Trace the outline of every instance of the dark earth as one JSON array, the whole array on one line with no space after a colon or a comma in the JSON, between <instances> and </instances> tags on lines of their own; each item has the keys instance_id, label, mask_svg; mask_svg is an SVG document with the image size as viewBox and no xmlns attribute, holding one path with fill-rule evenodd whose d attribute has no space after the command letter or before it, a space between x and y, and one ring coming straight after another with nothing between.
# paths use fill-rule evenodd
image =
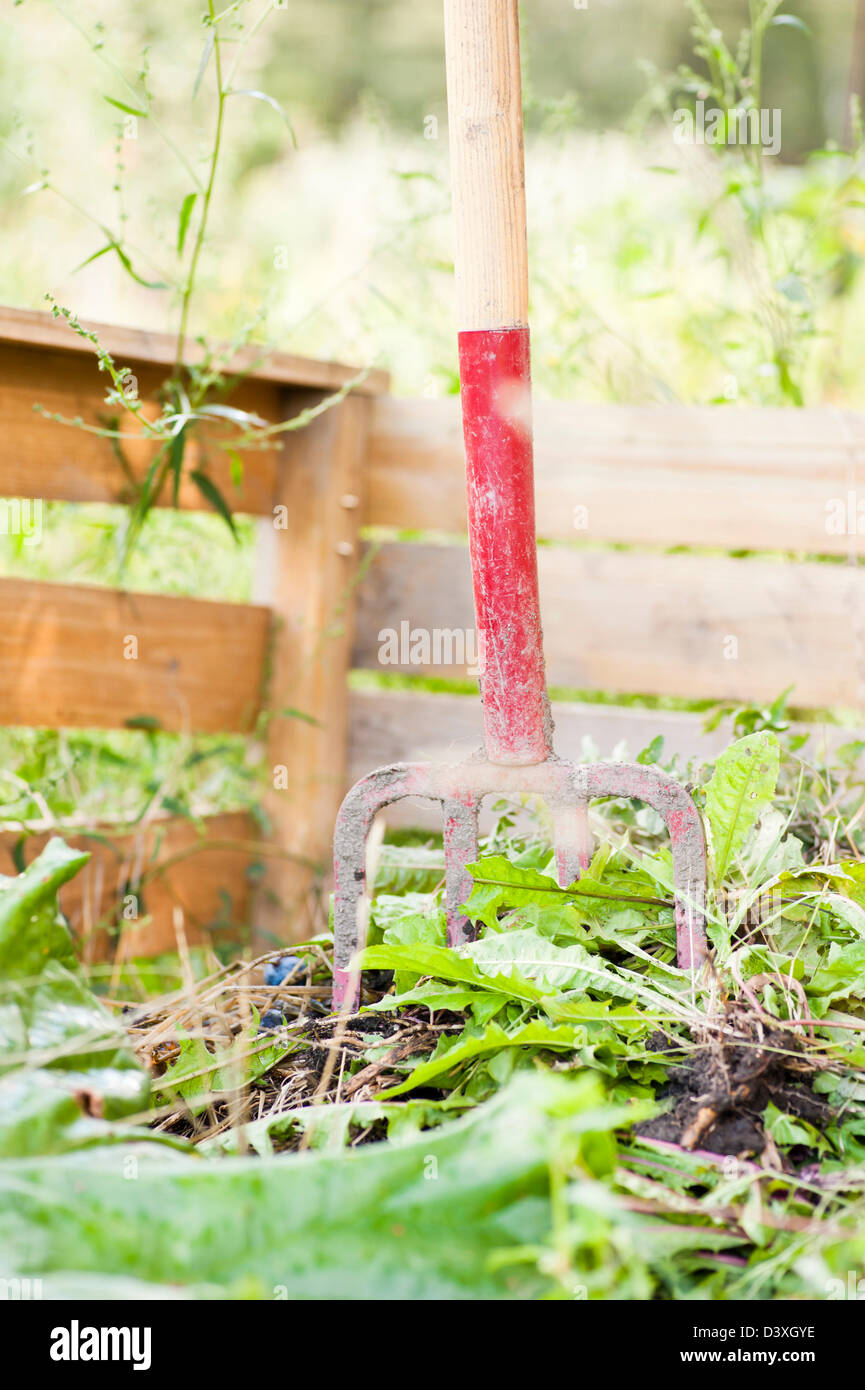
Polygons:
<instances>
[{"instance_id":1,"label":"dark earth","mask_svg":"<svg viewBox=\"0 0 865 1390\"><path fill-rule=\"evenodd\" d=\"M714 1040L699 1049L687 1063L672 1069L666 1085L658 1092L658 1099L672 1102L667 1112L638 1126L636 1132L652 1138L676 1143L687 1149L701 1149L715 1154L745 1157L762 1154L768 1142L763 1123L763 1111L770 1101L784 1112L820 1127L831 1119L831 1108L815 1094L805 1078L812 1070L789 1033L765 1031L760 1041L730 1044ZM652 1039L653 1050L668 1049L673 1041L658 1033Z\"/></svg>"}]
</instances>

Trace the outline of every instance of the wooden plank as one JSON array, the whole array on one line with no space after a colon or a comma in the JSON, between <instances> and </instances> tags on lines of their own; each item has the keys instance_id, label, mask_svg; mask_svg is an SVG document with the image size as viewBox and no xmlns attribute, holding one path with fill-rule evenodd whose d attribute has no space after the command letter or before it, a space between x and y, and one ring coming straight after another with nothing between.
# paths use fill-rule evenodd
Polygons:
<instances>
[{"instance_id":1,"label":"wooden plank","mask_svg":"<svg viewBox=\"0 0 865 1390\"><path fill-rule=\"evenodd\" d=\"M837 512L846 515L850 492L854 508L865 501L865 413L816 409L610 406L563 402L537 402L535 408L537 519L539 535L552 539L629 542L649 546L679 545L797 551L846 555L862 546L862 537L826 529ZM366 517L368 525L462 533L466 532L462 442L458 400L402 400L385 397L374 402Z\"/></svg>"},{"instance_id":2,"label":"wooden plank","mask_svg":"<svg viewBox=\"0 0 865 1390\"><path fill-rule=\"evenodd\" d=\"M259 591L270 598L277 620L272 661L273 675L268 707L277 714L269 723L268 756L274 784L265 801L275 843L288 845L321 873L299 863L271 860L257 912L259 930L282 939L298 939L321 926L320 877L330 871L334 819L344 791L347 741L347 675L352 647L354 600L361 560L358 535L368 423L368 401L351 396L301 432L287 436L277 495L285 525L276 529L267 553L267 573L260 576Z\"/></svg>"},{"instance_id":3,"label":"wooden plank","mask_svg":"<svg viewBox=\"0 0 865 1390\"><path fill-rule=\"evenodd\" d=\"M795 705L865 708L865 635L859 617L865 604L865 572L842 564L803 564L684 555L673 556L546 547L538 552L549 685L574 689L676 695L686 698L770 699L792 684ZM458 643L433 645L433 635L474 628L467 549L463 547L387 544L376 555L360 594L354 662L358 667L465 678L468 672ZM427 633L426 643L389 653L384 645L386 633L399 631Z\"/></svg>"},{"instance_id":4,"label":"wooden plank","mask_svg":"<svg viewBox=\"0 0 865 1390\"><path fill-rule=\"evenodd\" d=\"M380 766L401 761L427 761L450 764L473 754L482 744L482 729L479 700L473 696L440 693L354 689L350 697L350 780L355 781ZM553 701L554 739L557 754L571 760L633 758L659 734L664 737L663 758L678 754L684 768L692 757L701 762L711 761L733 738L729 720L709 733L703 732L704 716L700 714ZM388 825L441 830L441 813L431 803L414 798L389 808L385 814ZM860 735L846 728L817 723L795 725L796 731L810 735L809 756L823 756ZM487 830L493 820L488 806L483 807L481 829Z\"/></svg>"},{"instance_id":5,"label":"wooden plank","mask_svg":"<svg viewBox=\"0 0 865 1390\"><path fill-rule=\"evenodd\" d=\"M475 696L425 692L353 689L350 696L350 776L351 782L382 765L398 761L428 761L449 764L471 755L482 745L482 726L479 700ZM721 729L703 735L704 715L554 701L555 747L560 756L579 761L588 751L583 739L590 740L600 759L626 754L632 758L660 734L664 735L664 755L712 757L727 745L727 730Z\"/></svg>"},{"instance_id":6,"label":"wooden plank","mask_svg":"<svg viewBox=\"0 0 865 1390\"><path fill-rule=\"evenodd\" d=\"M91 502L128 503L133 492L108 440L86 431L49 420L34 412L36 402L52 413L94 426L104 423L106 379L97 370L95 358L56 349L21 347L0 340L0 496ZM278 449L242 451L243 484L237 489L230 476L230 463L225 452L206 441L227 437L224 427L215 427L190 442L186 464L207 471L235 511L257 514L271 514ZM273 420L279 419L280 402L279 389L268 382L252 381L231 396L231 404ZM124 448L135 479L142 478L154 454L154 445L145 438L124 440ZM150 400L162 382L162 374L155 366L133 362L141 397ZM177 500L182 508L207 509L208 505L186 477ZM130 415L122 421L123 431L140 435L139 425ZM157 501L162 507L173 504L168 486Z\"/></svg>"},{"instance_id":7,"label":"wooden plank","mask_svg":"<svg viewBox=\"0 0 865 1390\"><path fill-rule=\"evenodd\" d=\"M225 367L229 374L247 373L261 381L274 382L286 387L300 387L333 391L356 377L361 369L339 363L325 362L267 349L266 345L254 345L239 350ZM45 312L3 307L0 311L0 341L19 346L30 345L93 358L92 345L74 333L65 322ZM177 341L175 335L87 321L81 326L97 334L101 344L114 358L118 365L155 364L164 370L173 367ZM373 369L355 389L361 394L375 394L388 390L389 374ZM193 339L187 344L187 362L194 363L201 360L204 351ZM213 344L212 348L217 355L225 345Z\"/></svg>"},{"instance_id":8,"label":"wooden plank","mask_svg":"<svg viewBox=\"0 0 865 1390\"><path fill-rule=\"evenodd\" d=\"M156 718L169 731L244 731L252 728L260 705L260 689L269 633L270 612L263 607L9 579L0 580L0 724L57 727L120 727L143 716Z\"/></svg>"},{"instance_id":9,"label":"wooden plank","mask_svg":"<svg viewBox=\"0 0 865 1390\"><path fill-rule=\"evenodd\" d=\"M227 813L206 818L202 826L183 819L160 819L131 832L115 824L96 827L92 833L62 833L68 844L91 853L90 861L60 892L60 904L80 942L84 959L91 961L114 958L122 960L159 955L177 950L173 908L182 908L184 932L190 945L226 937L236 940L248 925L250 890L249 869L258 852L256 832L247 813ZM0 874L17 873L12 854L22 835L19 830L0 831ZM25 862L33 861L54 832L45 828L29 836L23 844Z\"/></svg>"}]
</instances>

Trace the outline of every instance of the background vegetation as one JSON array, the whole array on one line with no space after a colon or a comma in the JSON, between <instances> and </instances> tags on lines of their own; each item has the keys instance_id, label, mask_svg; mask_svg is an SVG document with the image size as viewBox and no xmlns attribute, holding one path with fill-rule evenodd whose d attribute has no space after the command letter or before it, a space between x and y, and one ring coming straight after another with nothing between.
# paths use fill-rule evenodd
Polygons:
<instances>
[{"instance_id":1,"label":"background vegetation","mask_svg":"<svg viewBox=\"0 0 865 1390\"><path fill-rule=\"evenodd\" d=\"M780 9L770 0L718 0L708 8L682 0L591 0L583 11L565 0L533 0L523 6L533 338L538 392L593 401L862 405L865 370L860 326L865 312L865 173L855 99L865 91L854 35L864 16L859 0L796 0L764 35L761 102L782 110L781 158L753 159L753 151L676 145L671 114L680 105L754 99L749 75L731 80L741 25ZM220 163L190 311L190 330L220 336L248 335L276 347L390 368L397 392L439 394L457 390L440 0L284 0L235 0L220 21L239 94L227 100ZM212 157L217 108L205 7L21 0L0 18L0 197L0 301L38 309L48 291L80 316L176 331L180 313L178 217ZM19 825L48 805L61 826L76 806L91 815L133 815L164 785L165 806L182 812L256 803L257 750L239 740L213 760L167 736L3 731L0 743L9 777L0 791L0 815ZM240 517L238 545L217 517L151 514L121 579L129 587L234 599L249 598L254 578L255 523ZM76 582L117 583L125 544L126 509L48 505L45 542L36 549L0 536L0 572ZM125 251L89 259L105 245L107 227Z\"/></svg>"}]
</instances>

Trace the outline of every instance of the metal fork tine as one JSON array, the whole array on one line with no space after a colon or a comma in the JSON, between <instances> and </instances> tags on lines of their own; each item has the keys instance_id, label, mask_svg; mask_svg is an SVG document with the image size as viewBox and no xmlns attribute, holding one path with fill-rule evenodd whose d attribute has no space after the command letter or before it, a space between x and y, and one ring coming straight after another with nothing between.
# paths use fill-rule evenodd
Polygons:
<instances>
[{"instance_id":1,"label":"metal fork tine","mask_svg":"<svg viewBox=\"0 0 865 1390\"><path fill-rule=\"evenodd\" d=\"M588 820L588 807L583 804L552 807L558 886L565 888L570 886L590 864L594 846Z\"/></svg>"},{"instance_id":2,"label":"metal fork tine","mask_svg":"<svg viewBox=\"0 0 865 1390\"><path fill-rule=\"evenodd\" d=\"M474 929L459 909L471 892L473 880L465 865L478 859L478 809L476 801L469 796L463 801L449 799L443 800L443 830L446 876L447 932L448 946L456 946L473 939L475 935Z\"/></svg>"}]
</instances>

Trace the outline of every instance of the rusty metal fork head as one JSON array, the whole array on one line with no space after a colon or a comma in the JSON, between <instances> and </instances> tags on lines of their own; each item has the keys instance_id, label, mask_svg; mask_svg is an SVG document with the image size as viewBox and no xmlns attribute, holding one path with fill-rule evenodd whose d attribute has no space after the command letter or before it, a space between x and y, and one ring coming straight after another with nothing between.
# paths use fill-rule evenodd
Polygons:
<instances>
[{"instance_id":1,"label":"rusty metal fork head","mask_svg":"<svg viewBox=\"0 0 865 1390\"><path fill-rule=\"evenodd\" d=\"M357 1009L360 999L360 974L353 962L365 935L366 842L375 814L386 806L407 797L421 797L441 802L445 859L448 945L457 946L472 939L475 931L460 909L471 891L472 879L467 866L478 858L478 813L482 799L490 795L534 794L545 800L553 819L558 885L568 888L589 863L593 843L588 827L588 802L610 796L637 799L653 807L665 820L672 846L678 964L682 968L696 968L706 956L704 909L706 872L705 842L701 820L691 797L681 785L659 770L636 764L618 763L576 764L553 757L532 766L502 766L479 756L457 764L403 763L380 768L357 782L345 797L336 821L335 844L334 958L333 1008Z\"/></svg>"}]
</instances>

